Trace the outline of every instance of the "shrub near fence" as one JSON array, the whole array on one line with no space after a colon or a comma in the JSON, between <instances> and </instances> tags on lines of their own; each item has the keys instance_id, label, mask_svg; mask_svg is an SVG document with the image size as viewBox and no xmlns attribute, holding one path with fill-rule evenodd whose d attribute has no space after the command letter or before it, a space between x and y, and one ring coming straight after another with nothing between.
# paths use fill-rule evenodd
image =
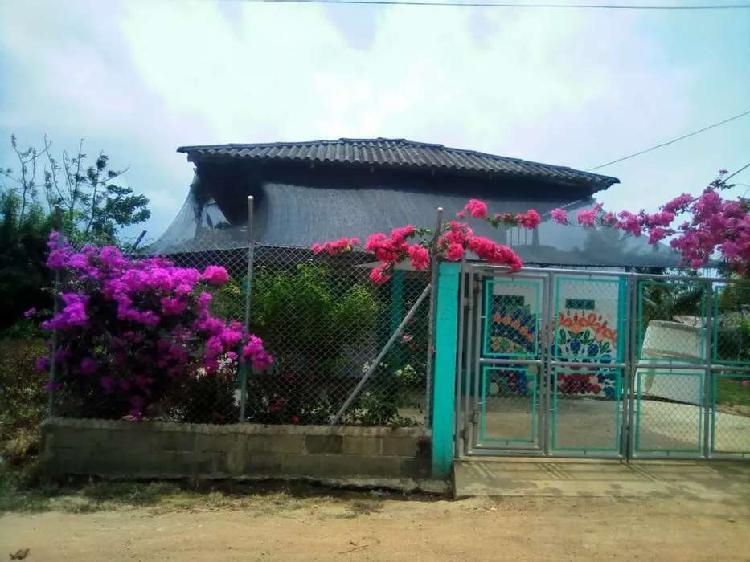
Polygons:
<instances>
[{"instance_id":1,"label":"shrub near fence","mask_svg":"<svg viewBox=\"0 0 750 562\"><path fill-rule=\"evenodd\" d=\"M43 387L47 380L47 374L35 368L36 357L46 352L45 342L39 338L28 338L0 339L0 456L11 464L19 464L37 452L39 438L38 426L47 413L47 394Z\"/></svg>"},{"instance_id":2,"label":"shrub near fence","mask_svg":"<svg viewBox=\"0 0 750 562\"><path fill-rule=\"evenodd\" d=\"M341 410L383 347L430 282L428 272L398 272L388 284L374 285L369 279L368 255L315 256L307 249L257 247L252 266L249 331L260 336L274 361L270 368L243 371L225 343L218 355L207 356L211 335L202 324L192 339L168 340L189 351L190 359L182 362L181 375L171 358L176 352L171 348L157 349L159 339L181 322L178 315L166 325L161 320L166 317L157 301L175 297L165 288L150 296L136 290L127 297L137 302L132 318L122 318L116 301L107 305L100 286L80 270L87 258L98 264L100 250L90 249L78 253L71 271L62 275L58 291L62 321L47 325L58 329L58 344L53 415L71 417L116 419L128 414L154 420L220 424L235 423L241 419L241 380L247 379L243 421L270 424L328 425L340 414L338 424L403 426L424 423L429 298L422 301L404 330L345 410ZM205 272L218 265L228 272L226 283L197 282L185 311L191 315L183 324L197 326L200 303L191 299L204 299L213 318L231 331L245 326L248 280L248 248L203 250L167 256L164 263L147 258L145 269L165 266ZM73 312L82 301L70 293L94 290L94 298L85 297L87 313L107 322L93 321L93 326L106 327L107 339L86 330ZM140 374L161 382L133 398L129 389L141 382ZM158 314L160 323L148 327L139 314L152 307ZM132 338L132 327L139 335L118 352L110 344ZM113 352L133 359L126 369L113 360ZM68 248L64 251L67 261L75 250ZM135 259L132 268L145 271ZM172 372L165 380L159 373Z\"/></svg>"},{"instance_id":3,"label":"shrub near fence","mask_svg":"<svg viewBox=\"0 0 750 562\"><path fill-rule=\"evenodd\" d=\"M307 249L259 246L254 251L250 313L250 331L259 335L275 360L270 369L248 376L245 421L269 424L330 424L388 339L414 304L429 282L429 272L400 272L385 285L374 285L369 279L368 257L363 254L333 257L322 255L315 256ZM424 422L429 298L425 299L393 346L341 418L341 425L412 425ZM182 266L202 268L210 261L221 263L231 273L230 281L214 292L213 313L224 318L241 319L244 314L247 279L247 249L197 251L169 257Z\"/></svg>"}]
</instances>

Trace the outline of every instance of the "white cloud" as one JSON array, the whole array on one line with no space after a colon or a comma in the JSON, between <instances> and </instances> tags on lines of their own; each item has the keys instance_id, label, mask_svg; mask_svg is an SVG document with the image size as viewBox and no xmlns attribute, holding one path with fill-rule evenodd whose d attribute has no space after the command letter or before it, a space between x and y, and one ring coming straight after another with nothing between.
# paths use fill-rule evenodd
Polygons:
<instances>
[{"instance_id":1,"label":"white cloud","mask_svg":"<svg viewBox=\"0 0 750 562\"><path fill-rule=\"evenodd\" d=\"M179 144L296 140L345 136L398 136L579 167L600 163L741 110L748 84L750 53L737 36L750 28L730 15L699 20L641 13L388 7L285 5L195 2L141 2L107 3L72 1L61 7L50 2L23 6L0 5L0 129L38 136L47 131L67 142L81 135L110 152L114 161L132 165L131 181L152 196L155 218L150 226L157 234L174 215L189 183L191 168L174 150ZM673 193L696 189L719 168L742 165L750 135L750 122L736 124L601 172L619 174L624 183L603 197L612 206L652 206ZM720 60L700 56L702 44L713 46Z\"/></svg>"}]
</instances>

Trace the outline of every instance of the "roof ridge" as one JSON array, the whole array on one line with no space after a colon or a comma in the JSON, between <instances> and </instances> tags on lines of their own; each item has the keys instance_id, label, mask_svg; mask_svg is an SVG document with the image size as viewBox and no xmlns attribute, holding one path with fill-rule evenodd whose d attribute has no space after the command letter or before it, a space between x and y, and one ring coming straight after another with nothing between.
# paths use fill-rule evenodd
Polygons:
<instances>
[{"instance_id":1,"label":"roof ridge","mask_svg":"<svg viewBox=\"0 0 750 562\"><path fill-rule=\"evenodd\" d=\"M599 185L619 183L617 178L555 164L550 164L484 152L472 149L450 147L440 144L415 141L403 138L352 138L343 137L336 139L325 139L301 141L280 141L269 143L260 143L180 146L176 151L189 154L189 160L192 153L210 157L244 157L256 159L300 160L309 161L346 162L352 164L362 164L403 167L426 168L435 166L444 169L481 172L491 174L498 173L528 177L545 176L549 179L554 175L558 175L558 180L583 181ZM316 147L332 145L351 147L354 153L341 157L337 154L333 156L321 156ZM287 148L283 151L273 151L274 148Z\"/></svg>"}]
</instances>

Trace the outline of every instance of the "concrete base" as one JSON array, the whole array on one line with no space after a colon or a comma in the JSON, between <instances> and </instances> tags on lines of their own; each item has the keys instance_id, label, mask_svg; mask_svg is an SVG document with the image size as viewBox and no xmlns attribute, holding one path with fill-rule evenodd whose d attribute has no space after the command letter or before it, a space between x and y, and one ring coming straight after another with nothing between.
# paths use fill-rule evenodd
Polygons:
<instances>
[{"instance_id":1,"label":"concrete base","mask_svg":"<svg viewBox=\"0 0 750 562\"><path fill-rule=\"evenodd\" d=\"M52 476L89 475L115 479L259 479L305 479L351 486L356 482L368 482L370 486L404 489L430 489L430 433L422 428L289 426L265 426L254 424L217 425L51 418L42 423L43 445L41 459L47 473Z\"/></svg>"},{"instance_id":2,"label":"concrete base","mask_svg":"<svg viewBox=\"0 0 750 562\"><path fill-rule=\"evenodd\" d=\"M683 496L714 501L750 502L750 463L715 461L642 461L627 463L619 461L594 460L526 459L474 459L455 461L453 471L454 493L455 498L472 496L635 497Z\"/></svg>"}]
</instances>

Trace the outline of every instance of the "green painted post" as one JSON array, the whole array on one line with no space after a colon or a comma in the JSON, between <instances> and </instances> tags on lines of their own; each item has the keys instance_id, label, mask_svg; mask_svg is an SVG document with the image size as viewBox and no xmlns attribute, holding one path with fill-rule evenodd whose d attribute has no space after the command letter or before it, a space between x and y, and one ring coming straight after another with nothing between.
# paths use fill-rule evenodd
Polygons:
<instances>
[{"instance_id":1,"label":"green painted post","mask_svg":"<svg viewBox=\"0 0 750 562\"><path fill-rule=\"evenodd\" d=\"M450 474L454 453L455 384L458 336L458 316L460 263L440 263L439 268L439 277L437 297L435 337L435 352L433 398L432 441L432 477L443 478Z\"/></svg>"}]
</instances>

